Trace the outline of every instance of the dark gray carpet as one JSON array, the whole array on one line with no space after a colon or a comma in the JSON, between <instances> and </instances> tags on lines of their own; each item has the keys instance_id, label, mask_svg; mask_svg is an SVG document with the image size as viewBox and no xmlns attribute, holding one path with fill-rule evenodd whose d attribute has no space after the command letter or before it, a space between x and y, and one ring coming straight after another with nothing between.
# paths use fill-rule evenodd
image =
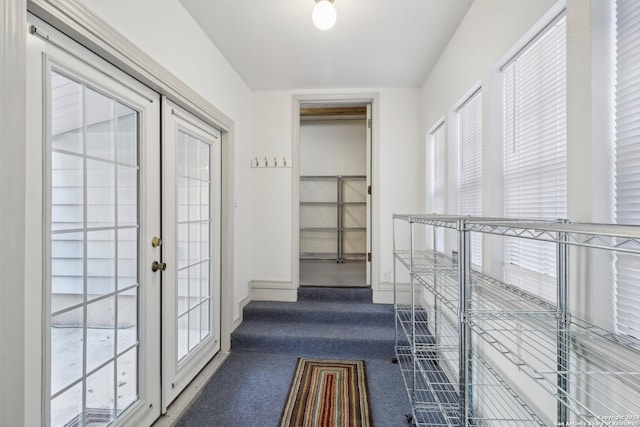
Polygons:
<instances>
[{"instance_id":1,"label":"dark gray carpet","mask_svg":"<svg viewBox=\"0 0 640 427\"><path fill-rule=\"evenodd\" d=\"M411 412L398 364L392 364L394 340L393 306L371 304L371 290L365 289L301 288L298 303L251 302L245 309L243 322L232 335L232 352L189 410L178 422L178 426L262 427L277 426L294 372L298 357L317 357L343 359L362 359L366 361L367 378L374 426L381 427L408 426L405 415Z\"/></svg>"},{"instance_id":2,"label":"dark gray carpet","mask_svg":"<svg viewBox=\"0 0 640 427\"><path fill-rule=\"evenodd\" d=\"M299 277L301 286L317 286L340 287L367 287L366 280L366 271L367 265L366 261L347 260L342 263L338 263L334 260L300 260L299 267Z\"/></svg>"}]
</instances>

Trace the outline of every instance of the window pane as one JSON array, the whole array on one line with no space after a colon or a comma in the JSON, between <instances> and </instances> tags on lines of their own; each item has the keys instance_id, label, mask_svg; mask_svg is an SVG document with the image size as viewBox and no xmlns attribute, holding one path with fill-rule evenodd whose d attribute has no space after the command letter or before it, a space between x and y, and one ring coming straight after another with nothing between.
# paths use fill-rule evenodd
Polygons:
<instances>
[{"instance_id":1,"label":"window pane","mask_svg":"<svg viewBox=\"0 0 640 427\"><path fill-rule=\"evenodd\" d=\"M83 302L84 288L84 235L81 233L64 233L62 234L53 234L51 244L51 312L55 313L66 308L74 306Z\"/></svg>"},{"instance_id":2,"label":"window pane","mask_svg":"<svg viewBox=\"0 0 640 427\"><path fill-rule=\"evenodd\" d=\"M115 418L115 392L114 363L111 362L87 378L86 389L86 415L87 419L95 419L94 423L87 423L87 425L100 425L107 426L109 422Z\"/></svg>"},{"instance_id":3,"label":"window pane","mask_svg":"<svg viewBox=\"0 0 640 427\"><path fill-rule=\"evenodd\" d=\"M189 317L189 349L190 351L194 349L200 341L200 304L190 310Z\"/></svg>"},{"instance_id":4,"label":"window pane","mask_svg":"<svg viewBox=\"0 0 640 427\"><path fill-rule=\"evenodd\" d=\"M210 319L209 315L210 311L210 302L211 301L207 300L202 303L201 308L201 321L200 319L201 331L200 340L204 340L209 336L210 332L210 324L209 326Z\"/></svg>"},{"instance_id":5,"label":"window pane","mask_svg":"<svg viewBox=\"0 0 640 427\"><path fill-rule=\"evenodd\" d=\"M82 424L83 416L82 399L83 391L82 387L83 383L79 383L55 398L51 402L51 427L61 427L69 425L73 426Z\"/></svg>"},{"instance_id":6,"label":"window pane","mask_svg":"<svg viewBox=\"0 0 640 427\"><path fill-rule=\"evenodd\" d=\"M114 358L115 334L115 297L109 297L87 305L87 370L90 371L96 368L103 363Z\"/></svg>"},{"instance_id":7,"label":"window pane","mask_svg":"<svg viewBox=\"0 0 640 427\"><path fill-rule=\"evenodd\" d=\"M117 266L118 274L118 290L138 283L138 275L137 270L138 260L137 237L137 228L131 228L129 229L122 229L118 230L118 240L117 244L118 252L118 262Z\"/></svg>"},{"instance_id":8,"label":"window pane","mask_svg":"<svg viewBox=\"0 0 640 427\"><path fill-rule=\"evenodd\" d=\"M185 314L178 317L177 325L178 341L178 361L182 360L188 353L188 320L189 312L185 313Z\"/></svg>"},{"instance_id":9,"label":"window pane","mask_svg":"<svg viewBox=\"0 0 640 427\"><path fill-rule=\"evenodd\" d=\"M87 269L87 298L90 299L114 292L115 288L116 272L115 247L116 249L115 231L111 230L95 231L87 233L87 257L86 261Z\"/></svg>"},{"instance_id":10,"label":"window pane","mask_svg":"<svg viewBox=\"0 0 640 427\"><path fill-rule=\"evenodd\" d=\"M81 378L83 374L83 362L84 340L83 332L84 318L84 308L79 308L54 317L51 319L51 390L52 394L56 394L63 388L68 386Z\"/></svg>"},{"instance_id":11,"label":"window pane","mask_svg":"<svg viewBox=\"0 0 640 427\"><path fill-rule=\"evenodd\" d=\"M200 292L201 288L200 283L200 265L196 264L189 268L189 307L190 309L199 303L200 299Z\"/></svg>"},{"instance_id":12,"label":"window pane","mask_svg":"<svg viewBox=\"0 0 640 427\"><path fill-rule=\"evenodd\" d=\"M113 160L115 159L114 153L115 149L114 141L115 137L114 121L115 117L115 105L113 99L105 96L87 87L86 92L86 129L87 155L104 159Z\"/></svg>"},{"instance_id":13,"label":"window pane","mask_svg":"<svg viewBox=\"0 0 640 427\"><path fill-rule=\"evenodd\" d=\"M201 300L207 299L211 296L210 283L210 271L209 273L210 262L208 261L200 264L200 276L199 274L200 292Z\"/></svg>"},{"instance_id":14,"label":"window pane","mask_svg":"<svg viewBox=\"0 0 640 427\"><path fill-rule=\"evenodd\" d=\"M137 112L118 102L116 106L117 122L117 131L116 135L117 141L117 162L132 166L137 165L137 156L138 122L137 124L138 117Z\"/></svg>"},{"instance_id":15,"label":"window pane","mask_svg":"<svg viewBox=\"0 0 640 427\"><path fill-rule=\"evenodd\" d=\"M177 302L178 314L179 316L183 314L188 310L189 304L189 291L188 287L189 283L189 268L185 268L178 272L178 277L177 296L178 300Z\"/></svg>"},{"instance_id":16,"label":"window pane","mask_svg":"<svg viewBox=\"0 0 640 427\"><path fill-rule=\"evenodd\" d=\"M115 194L116 183L115 178L115 164L92 160L87 160L87 227L102 227L115 226L115 209L116 205Z\"/></svg>"},{"instance_id":17,"label":"window pane","mask_svg":"<svg viewBox=\"0 0 640 427\"><path fill-rule=\"evenodd\" d=\"M83 152L83 113L82 109L83 101L83 88L82 84L72 80L61 74L54 71L51 75L51 90L52 104L56 106L52 113L52 148L82 154Z\"/></svg>"},{"instance_id":18,"label":"window pane","mask_svg":"<svg viewBox=\"0 0 640 427\"><path fill-rule=\"evenodd\" d=\"M138 356L137 348L134 348L129 351L119 356L116 361L117 367L116 371L117 393L117 411L118 415L128 408L132 404L137 400L137 368Z\"/></svg>"},{"instance_id":19,"label":"window pane","mask_svg":"<svg viewBox=\"0 0 640 427\"><path fill-rule=\"evenodd\" d=\"M134 225L138 223L137 212L137 198L138 194L137 181L137 169L130 167L118 166L117 171L118 174L117 179L118 201L117 212L118 216L117 221L119 226L128 225Z\"/></svg>"},{"instance_id":20,"label":"window pane","mask_svg":"<svg viewBox=\"0 0 640 427\"><path fill-rule=\"evenodd\" d=\"M53 152L51 154L51 226L52 230L81 229L84 223L84 168L83 159L77 156Z\"/></svg>"},{"instance_id":21,"label":"window pane","mask_svg":"<svg viewBox=\"0 0 640 427\"><path fill-rule=\"evenodd\" d=\"M138 339L137 333L138 293L137 287L130 290L118 293L117 298L117 352L121 352L135 344Z\"/></svg>"}]
</instances>

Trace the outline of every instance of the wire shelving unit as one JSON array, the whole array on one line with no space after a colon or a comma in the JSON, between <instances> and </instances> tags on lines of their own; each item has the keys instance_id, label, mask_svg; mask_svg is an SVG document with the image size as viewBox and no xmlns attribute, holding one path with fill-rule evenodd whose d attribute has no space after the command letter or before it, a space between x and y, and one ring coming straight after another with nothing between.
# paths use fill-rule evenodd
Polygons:
<instances>
[{"instance_id":1,"label":"wire shelving unit","mask_svg":"<svg viewBox=\"0 0 640 427\"><path fill-rule=\"evenodd\" d=\"M364 237L366 232L366 176L358 175L348 175L326 176L300 176L301 185L316 186L308 191L301 190L300 205L301 217L309 217L309 223L305 224L301 221L300 233L303 239L315 238L320 241L335 241L335 252L325 250L321 252L305 250L301 250L300 259L307 259L334 260L339 263L349 260L357 260L364 259L366 255L366 249L355 251L346 244L350 236L360 235L362 242L366 241Z\"/></svg>"},{"instance_id":2,"label":"wire shelving unit","mask_svg":"<svg viewBox=\"0 0 640 427\"><path fill-rule=\"evenodd\" d=\"M411 418L416 426L537 425L621 425L640 426L640 341L633 337L610 331L572 315L570 308L569 247L578 247L640 255L640 227L555 221L425 215L394 215L394 289L398 292L398 266L409 272L410 304L396 304L396 352L413 410ZM477 233L550 242L556 245L556 300L551 302L471 268L470 259L470 233ZM433 250L416 249L416 225L456 229L459 257L453 258ZM399 249L396 222L409 224L409 243ZM541 392L554 403L552 408L532 404L536 399L528 394ZM523 384L533 385L533 389L523 388Z\"/></svg>"}]
</instances>

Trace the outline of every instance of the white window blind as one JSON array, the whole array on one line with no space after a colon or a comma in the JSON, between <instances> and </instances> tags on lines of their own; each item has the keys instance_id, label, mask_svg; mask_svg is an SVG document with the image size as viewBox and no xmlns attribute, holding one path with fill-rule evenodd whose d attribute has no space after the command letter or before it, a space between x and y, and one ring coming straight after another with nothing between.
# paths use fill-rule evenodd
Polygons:
<instances>
[{"instance_id":1,"label":"white window blind","mask_svg":"<svg viewBox=\"0 0 640 427\"><path fill-rule=\"evenodd\" d=\"M478 90L457 110L458 128L458 209L460 215L482 216L482 99L480 90ZM482 233L472 233L471 238L471 261L475 266L482 267Z\"/></svg>"},{"instance_id":2,"label":"white window blind","mask_svg":"<svg viewBox=\"0 0 640 427\"><path fill-rule=\"evenodd\" d=\"M566 217L566 21L563 13L551 23L540 33L503 68L504 78L504 209L506 217L554 219ZM507 239L505 246L505 280L550 301L555 301L555 277L556 273L555 248L553 244L522 239Z\"/></svg>"},{"instance_id":3,"label":"white window blind","mask_svg":"<svg viewBox=\"0 0 640 427\"><path fill-rule=\"evenodd\" d=\"M440 214L445 214L445 157L444 152L445 148L444 127L444 122L433 131L431 135L433 151L432 180L432 205L433 213ZM437 251L444 252L444 229L438 227L435 233L436 243L435 248Z\"/></svg>"},{"instance_id":4,"label":"white window blind","mask_svg":"<svg viewBox=\"0 0 640 427\"><path fill-rule=\"evenodd\" d=\"M615 219L617 223L640 225L640 2L633 0L616 0L616 77L615 98L616 118L615 129L616 134L615 149ZM625 255L617 255L615 265L615 314L617 331L640 339L640 261L637 256Z\"/></svg>"}]
</instances>

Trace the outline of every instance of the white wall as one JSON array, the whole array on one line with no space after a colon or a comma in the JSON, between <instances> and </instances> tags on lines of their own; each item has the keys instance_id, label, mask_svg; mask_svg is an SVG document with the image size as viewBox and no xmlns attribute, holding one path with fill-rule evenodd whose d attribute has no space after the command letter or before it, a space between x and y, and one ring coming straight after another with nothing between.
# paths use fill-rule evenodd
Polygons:
<instances>
[{"instance_id":1,"label":"white wall","mask_svg":"<svg viewBox=\"0 0 640 427\"><path fill-rule=\"evenodd\" d=\"M300 175L366 175L366 123L364 119L358 120L313 120L300 122Z\"/></svg>"},{"instance_id":2,"label":"white wall","mask_svg":"<svg viewBox=\"0 0 640 427\"><path fill-rule=\"evenodd\" d=\"M177 0L143 0L132 2L125 0L104 1L98 0L81 0L94 12L141 49L197 92L234 122L235 129L233 177L235 186L234 239L234 319L238 320L241 314L239 305L248 295L249 270L246 266L251 263L251 237L246 231L251 218L252 205L249 170L248 166L252 134L252 94L249 88L207 37L194 20Z\"/></svg>"},{"instance_id":3,"label":"white wall","mask_svg":"<svg viewBox=\"0 0 640 427\"><path fill-rule=\"evenodd\" d=\"M343 99L358 98L364 93L375 93L374 108L374 127L372 156L373 218L373 257L376 268L372 273L372 286L374 295L384 287L380 283L392 268L391 216L393 212L405 211L414 212L421 209L422 148L420 141L420 89L405 88L395 89L378 89L346 90L342 89L313 95L338 97ZM293 174L295 168L283 169L255 168L253 174L254 211L251 233L253 240L252 263L252 278L256 283L277 282L280 287L297 288L298 283L292 283L292 264ZM253 154L257 157L291 156L294 151L293 146L293 106L295 96L307 96L304 92L275 91L271 92L257 92L254 96L254 129Z\"/></svg>"}]
</instances>

